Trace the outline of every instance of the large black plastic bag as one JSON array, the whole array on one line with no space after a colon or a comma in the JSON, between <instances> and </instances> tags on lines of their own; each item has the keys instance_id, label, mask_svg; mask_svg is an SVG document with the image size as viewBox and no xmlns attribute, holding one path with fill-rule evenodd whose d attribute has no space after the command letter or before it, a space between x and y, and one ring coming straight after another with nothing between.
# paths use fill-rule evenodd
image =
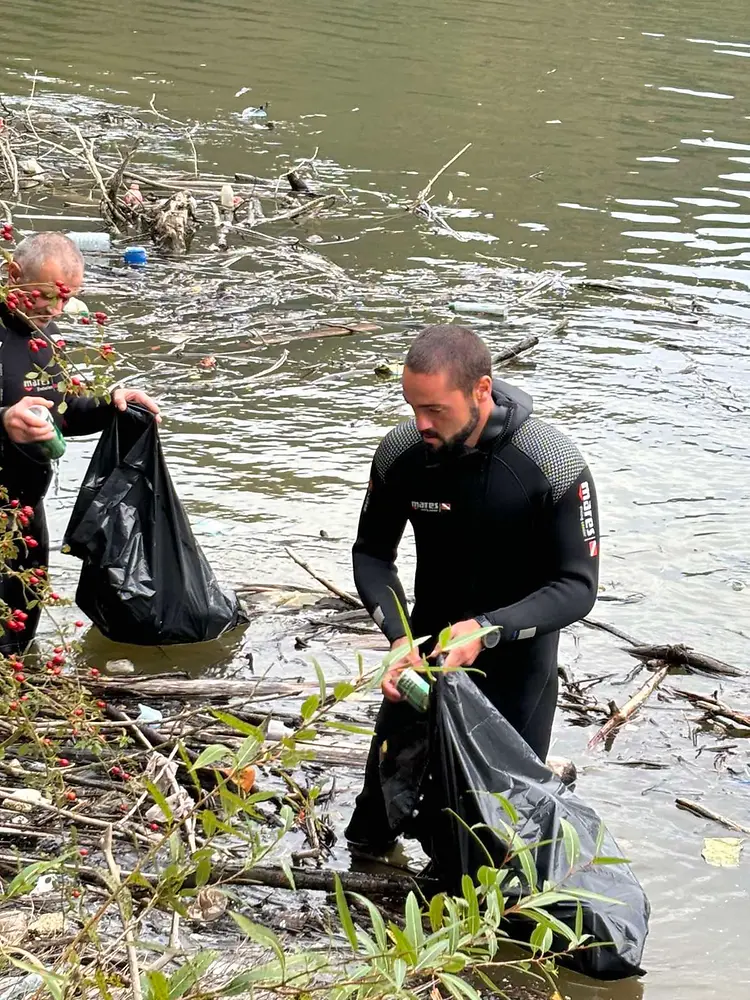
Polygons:
<instances>
[{"instance_id":1,"label":"large black plastic bag","mask_svg":"<svg viewBox=\"0 0 750 1000\"><path fill-rule=\"evenodd\" d=\"M83 563L75 601L109 639L140 645L160 645L198 642L215 638L245 620L234 594L223 592L195 539L167 469L153 416L141 407L129 406L126 412L117 411L109 427L103 433L89 465L65 534L64 543Z\"/></svg>"},{"instance_id":2,"label":"large black plastic bag","mask_svg":"<svg viewBox=\"0 0 750 1000\"><path fill-rule=\"evenodd\" d=\"M617 844L607 832L600 842L601 821L595 811L584 803L551 772L465 673L457 672L440 676L431 698L428 777L420 782L421 758L415 748L395 747L397 761L387 752L381 764L382 785L391 824L415 831L432 860L432 869L448 891L460 893L463 873L475 876L490 854L496 867L503 867L508 851L508 837L502 833L509 824L509 816L493 792L507 799L518 813L519 823L513 827L526 845L541 844L533 851L539 887L546 881L557 886L596 893L617 902L583 900L583 930L604 946L572 953L566 963L585 975L602 979L617 979L642 974L640 963L648 931L649 905L644 892L628 865L590 865L593 856L622 857ZM580 842L580 857L572 874L562 835L560 819L565 819L576 829ZM572 928L576 924L576 903L554 903L548 911ZM466 828L485 823L486 828L479 832L482 843ZM420 761L412 772L410 804L407 795L408 774L415 761ZM406 818L411 805L417 814L416 820ZM521 875L521 866L517 859L511 862ZM534 925L524 920L528 932Z\"/></svg>"}]
</instances>

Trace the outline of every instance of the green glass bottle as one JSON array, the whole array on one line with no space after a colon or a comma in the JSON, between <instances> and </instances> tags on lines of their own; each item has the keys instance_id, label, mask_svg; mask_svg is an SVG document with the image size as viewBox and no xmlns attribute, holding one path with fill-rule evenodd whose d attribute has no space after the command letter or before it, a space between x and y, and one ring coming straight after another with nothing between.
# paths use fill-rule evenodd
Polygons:
<instances>
[{"instance_id":1,"label":"green glass bottle","mask_svg":"<svg viewBox=\"0 0 750 1000\"><path fill-rule=\"evenodd\" d=\"M40 447L44 450L50 460L56 460L62 457L66 449L66 443L64 438L54 419L50 410L41 406L34 406L29 408L29 412L45 420L54 429L54 437L44 441L39 442Z\"/></svg>"}]
</instances>

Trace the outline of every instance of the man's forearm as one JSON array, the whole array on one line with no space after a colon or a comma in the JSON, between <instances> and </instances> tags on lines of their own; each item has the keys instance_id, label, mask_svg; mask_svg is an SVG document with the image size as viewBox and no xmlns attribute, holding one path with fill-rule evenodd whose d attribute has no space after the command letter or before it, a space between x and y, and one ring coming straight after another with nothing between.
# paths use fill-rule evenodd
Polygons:
<instances>
[{"instance_id":1,"label":"man's forearm","mask_svg":"<svg viewBox=\"0 0 750 1000\"><path fill-rule=\"evenodd\" d=\"M595 578L580 576L553 581L514 604L506 607L484 612L484 616L494 625L501 626L501 642L529 638L561 629L588 615L596 600L597 586Z\"/></svg>"},{"instance_id":2,"label":"man's forearm","mask_svg":"<svg viewBox=\"0 0 750 1000\"><path fill-rule=\"evenodd\" d=\"M369 614L391 643L406 634L399 610L399 604L404 614L408 617L407 602L403 587L400 581L395 564L361 551L355 550L353 560L355 582L359 595Z\"/></svg>"}]
</instances>

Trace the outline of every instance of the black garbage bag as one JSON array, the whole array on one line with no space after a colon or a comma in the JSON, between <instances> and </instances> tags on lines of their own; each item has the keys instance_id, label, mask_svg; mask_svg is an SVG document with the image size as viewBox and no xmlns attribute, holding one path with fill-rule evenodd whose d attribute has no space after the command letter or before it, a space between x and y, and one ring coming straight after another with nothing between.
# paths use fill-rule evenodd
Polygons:
<instances>
[{"instance_id":1,"label":"black garbage bag","mask_svg":"<svg viewBox=\"0 0 750 1000\"><path fill-rule=\"evenodd\" d=\"M140 645L161 645L212 640L245 620L234 594L222 590L194 537L186 513L176 493L165 462L155 420L146 409L130 405L126 411L117 411L109 427L103 432L87 470L65 534L64 543L83 563L75 602L110 640Z\"/></svg>"},{"instance_id":2,"label":"black garbage bag","mask_svg":"<svg viewBox=\"0 0 750 1000\"><path fill-rule=\"evenodd\" d=\"M564 889L584 890L612 900L582 899L583 931L603 946L571 953L565 963L587 976L602 979L620 979L643 974L640 964L648 930L649 902L628 864L590 864L595 856L617 858L622 856L613 838L603 829L599 815L553 774L464 672L441 675L432 693L429 731L419 722L414 740L400 739L382 755L380 769L382 787L392 830L417 835L432 862L430 871L449 892L460 893L463 874L475 875L491 856L496 867L504 867L509 850L509 814L496 796L502 796L515 809L519 821L511 826L526 845L532 845L538 886L546 882ZM565 819L577 832L581 853L572 871L560 821ZM575 928L576 902L554 903L546 909L571 928ZM534 924L519 917L513 933L529 933ZM527 885L519 858L511 862L525 890ZM426 739L429 743L429 754L424 753ZM482 830L469 831L478 823Z\"/></svg>"}]
</instances>

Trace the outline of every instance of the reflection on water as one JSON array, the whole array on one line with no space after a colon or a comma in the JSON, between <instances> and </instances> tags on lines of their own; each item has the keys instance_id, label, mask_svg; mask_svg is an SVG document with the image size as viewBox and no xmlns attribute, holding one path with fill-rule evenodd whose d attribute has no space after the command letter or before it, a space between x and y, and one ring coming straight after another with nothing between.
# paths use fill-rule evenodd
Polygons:
<instances>
[{"instance_id":1,"label":"reflection on water","mask_svg":"<svg viewBox=\"0 0 750 1000\"><path fill-rule=\"evenodd\" d=\"M512 378L535 396L536 409L574 435L589 457L603 501L603 595L641 594L637 604L604 603L597 614L646 639L687 642L732 662L748 666L750 340L750 179L748 39L735 34L746 21L745 2L644 4L496 3L278 4L254 13L237 3L132 2L125 17L112 0L34 0L3 12L12 47L0 66L3 93L25 98L38 68L37 108L91 119L119 103L131 111L148 107L151 96L173 117L198 124L196 144L204 173L277 175L318 148L319 182L346 194L329 217L274 232L323 237L305 257L291 257L270 244L219 259L202 233L190 258L176 264L153 259L144 274L121 268L116 254L91 262L86 296L118 317L110 332L168 411L163 434L170 467L210 560L228 581L303 580L280 544L290 542L330 578L350 586L348 550L371 454L384 431L403 412L398 386L374 376L378 361L401 361L411 333L425 322L448 319L453 298L510 299L509 323L477 322L493 349L535 331L542 344L512 369ZM645 1000L694 1000L724 996L714 969L743 997L750 980L741 942L748 903L747 862L735 870L710 869L700 858L702 837L721 832L674 808L674 795L705 799L713 808L747 822L745 756L716 757L717 734L696 732L683 713L657 702L617 738L614 759L663 761L667 769L616 768L585 749L588 732L559 723L555 752L577 759L581 793L598 806L647 885L654 909ZM610 637L578 629L566 636L561 656L577 675L628 672L632 662ZM286 362L268 377L255 377L282 357L282 348L259 345L256 331L300 332L337 319L379 323L377 332L289 345ZM60 538L91 444L72 443L62 464L60 492L49 501L53 533ZM403 211L429 177L469 140L474 145L435 186L433 204L462 238ZM142 155L182 169L191 152L155 121ZM562 992L578 1000L632 1000L641 986L569 984ZM49 215L77 213L51 196L18 212L21 226L46 228ZM283 656L275 644L258 640L256 670L300 670L300 658ZM268 101L275 129L253 128L238 117L243 107ZM726 685L726 701L747 707L750 686L741 680ZM615 280L625 294L575 284L583 276ZM540 295L523 298L549 270L557 277ZM76 567L58 555L55 569L70 585ZM215 371L198 370L197 360L210 353L218 359ZM683 685L710 691L717 684L692 678ZM165 351L187 340L179 359ZM92 638L91 655L109 656Z\"/></svg>"}]
</instances>

